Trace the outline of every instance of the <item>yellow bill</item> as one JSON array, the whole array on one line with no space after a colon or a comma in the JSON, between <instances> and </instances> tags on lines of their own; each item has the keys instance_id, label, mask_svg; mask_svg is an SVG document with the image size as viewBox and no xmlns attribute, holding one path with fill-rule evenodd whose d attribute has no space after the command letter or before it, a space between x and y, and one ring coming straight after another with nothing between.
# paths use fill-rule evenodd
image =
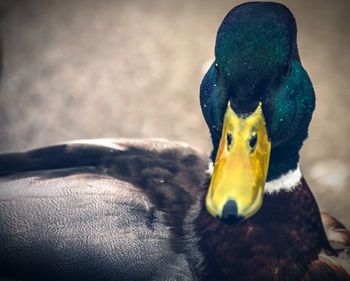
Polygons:
<instances>
[{"instance_id":1,"label":"yellow bill","mask_svg":"<svg viewBox=\"0 0 350 281\"><path fill-rule=\"evenodd\" d=\"M262 203L265 184L269 163L271 143L268 137L264 118L260 102L255 112L248 116L240 117L233 111L229 102L224 118L222 134L215 162L211 181L206 198L206 205L209 212L214 216L228 222L234 222L240 219L245 219L256 213L259 209Z\"/></svg>"}]
</instances>

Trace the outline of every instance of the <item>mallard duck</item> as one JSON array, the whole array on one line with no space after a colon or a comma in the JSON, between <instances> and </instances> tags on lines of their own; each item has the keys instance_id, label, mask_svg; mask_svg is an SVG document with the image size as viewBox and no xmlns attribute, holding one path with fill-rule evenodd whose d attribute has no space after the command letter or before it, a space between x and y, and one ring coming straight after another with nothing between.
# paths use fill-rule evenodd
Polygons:
<instances>
[{"instance_id":1,"label":"mallard duck","mask_svg":"<svg viewBox=\"0 0 350 281\"><path fill-rule=\"evenodd\" d=\"M184 144L159 140L101 140L75 141L20 153L3 154L0 158L0 276L8 280L292 280L349 280L347 250L350 246L350 232L327 213L321 215L317 203L301 173L299 166L299 152L306 137L315 105L314 91L310 80L300 61L296 40L296 24L292 13L282 4L263 2L250 2L233 8L224 19L218 31L215 49L215 60L204 77L200 89L200 101L204 117L211 134L213 149L209 160Z\"/></svg>"}]
</instances>

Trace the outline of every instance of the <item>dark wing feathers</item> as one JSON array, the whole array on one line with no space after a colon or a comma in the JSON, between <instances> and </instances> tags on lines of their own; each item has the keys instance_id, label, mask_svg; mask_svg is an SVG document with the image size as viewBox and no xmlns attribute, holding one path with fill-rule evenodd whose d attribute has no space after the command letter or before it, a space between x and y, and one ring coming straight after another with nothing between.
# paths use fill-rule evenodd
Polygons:
<instances>
[{"instance_id":1,"label":"dark wing feathers","mask_svg":"<svg viewBox=\"0 0 350 281\"><path fill-rule=\"evenodd\" d=\"M330 255L321 252L320 259L325 262L334 268L337 268L339 273L346 271L348 275L347 276L348 279L343 280L349 280L350 270L350 233L348 229L342 224L337 220L326 212L322 211L321 214L322 221L326 232L327 237L331 245L336 252L338 256Z\"/></svg>"},{"instance_id":2,"label":"dark wing feathers","mask_svg":"<svg viewBox=\"0 0 350 281\"><path fill-rule=\"evenodd\" d=\"M0 155L0 225L5 227L0 227L0 277L24 280L193 280L192 271L181 245L182 221L194 197L199 194L200 183L205 174L206 162L193 150L184 146L163 141L125 141L111 142L111 146L101 146L88 144L70 143L19 153Z\"/></svg>"},{"instance_id":3,"label":"dark wing feathers","mask_svg":"<svg viewBox=\"0 0 350 281\"><path fill-rule=\"evenodd\" d=\"M180 267L184 275L188 276L187 280L191 280L189 268L185 257L171 250L169 241L171 234L164 213L156 209L140 190L129 184L108 176L79 172L64 177L56 176L53 170L51 178L41 177L39 171L35 177L12 179L0 183L0 224L7 227L0 227L0 275L26 280L157 280L157 276L164 276L165 272L158 272L159 268ZM174 271L166 271L169 277L173 277Z\"/></svg>"},{"instance_id":4,"label":"dark wing feathers","mask_svg":"<svg viewBox=\"0 0 350 281\"><path fill-rule=\"evenodd\" d=\"M334 249L338 251L339 252L350 251L350 233L346 228L346 227L333 217L326 212L322 211L321 214L322 221L329 241Z\"/></svg>"},{"instance_id":5,"label":"dark wing feathers","mask_svg":"<svg viewBox=\"0 0 350 281\"><path fill-rule=\"evenodd\" d=\"M349 281L349 275L342 264L338 261L332 257L326 255L320 254L319 258L312 263L309 268L307 272L302 280L307 281L313 281L317 280L324 281Z\"/></svg>"},{"instance_id":6,"label":"dark wing feathers","mask_svg":"<svg viewBox=\"0 0 350 281\"><path fill-rule=\"evenodd\" d=\"M63 144L59 145L51 146L20 153L9 153L0 155L0 175L7 175L22 172L29 172L45 170L74 168L78 167L95 166L100 165L106 158L113 157L121 153L120 151L92 145L76 145Z\"/></svg>"}]
</instances>

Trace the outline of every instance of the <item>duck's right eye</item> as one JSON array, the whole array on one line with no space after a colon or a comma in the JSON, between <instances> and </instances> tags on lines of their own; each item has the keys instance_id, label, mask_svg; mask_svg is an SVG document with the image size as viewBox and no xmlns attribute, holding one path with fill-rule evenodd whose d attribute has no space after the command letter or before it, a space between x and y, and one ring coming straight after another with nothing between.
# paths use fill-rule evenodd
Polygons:
<instances>
[{"instance_id":1,"label":"duck's right eye","mask_svg":"<svg viewBox=\"0 0 350 281\"><path fill-rule=\"evenodd\" d=\"M289 76L291 71L291 62L289 59L286 64L284 66L282 71L284 76Z\"/></svg>"}]
</instances>

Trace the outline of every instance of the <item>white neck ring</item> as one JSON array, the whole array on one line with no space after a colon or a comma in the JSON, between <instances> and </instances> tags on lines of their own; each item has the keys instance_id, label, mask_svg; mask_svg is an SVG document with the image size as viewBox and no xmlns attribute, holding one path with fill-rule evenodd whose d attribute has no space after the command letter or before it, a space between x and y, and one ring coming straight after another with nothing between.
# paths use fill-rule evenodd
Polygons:
<instances>
[{"instance_id":1,"label":"white neck ring","mask_svg":"<svg viewBox=\"0 0 350 281\"><path fill-rule=\"evenodd\" d=\"M300 170L299 163L297 167L295 170L292 170L276 179L272 180L273 181L266 182L264 192L266 194L270 194L277 193L281 191L286 191L288 192L294 190L299 184L302 177L302 175Z\"/></svg>"}]
</instances>

